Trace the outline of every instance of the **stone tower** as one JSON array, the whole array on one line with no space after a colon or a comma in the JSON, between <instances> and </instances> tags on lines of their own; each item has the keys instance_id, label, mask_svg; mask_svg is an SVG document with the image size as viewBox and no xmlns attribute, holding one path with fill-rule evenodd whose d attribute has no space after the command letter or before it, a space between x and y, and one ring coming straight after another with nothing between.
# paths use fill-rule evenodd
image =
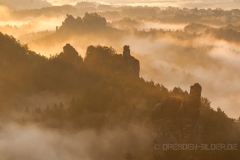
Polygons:
<instances>
[{"instance_id":1,"label":"stone tower","mask_svg":"<svg viewBox=\"0 0 240 160\"><path fill-rule=\"evenodd\" d=\"M130 47L127 45L126 44L123 48L123 63L122 67L124 68L126 74L127 74L132 77L137 77L137 78L139 77L140 69L140 65L139 61L132 56L131 57L130 51Z\"/></svg>"},{"instance_id":2,"label":"stone tower","mask_svg":"<svg viewBox=\"0 0 240 160\"><path fill-rule=\"evenodd\" d=\"M130 57L130 47L127 45L126 44L123 48L123 57L125 58Z\"/></svg>"},{"instance_id":3,"label":"stone tower","mask_svg":"<svg viewBox=\"0 0 240 160\"><path fill-rule=\"evenodd\" d=\"M199 109L201 105L201 96L202 88L200 84L196 83L190 87L190 91L189 98L188 100L192 108L193 107L197 109Z\"/></svg>"},{"instance_id":4,"label":"stone tower","mask_svg":"<svg viewBox=\"0 0 240 160\"><path fill-rule=\"evenodd\" d=\"M201 93L202 89L201 85L198 83L196 83L190 87L190 95L197 97L201 97Z\"/></svg>"}]
</instances>

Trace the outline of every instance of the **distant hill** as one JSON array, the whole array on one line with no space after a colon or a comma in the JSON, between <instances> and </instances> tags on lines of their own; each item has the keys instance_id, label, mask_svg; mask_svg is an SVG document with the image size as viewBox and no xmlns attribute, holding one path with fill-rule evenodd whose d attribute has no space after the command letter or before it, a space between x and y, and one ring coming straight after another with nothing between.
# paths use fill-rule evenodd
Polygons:
<instances>
[{"instance_id":1,"label":"distant hill","mask_svg":"<svg viewBox=\"0 0 240 160\"><path fill-rule=\"evenodd\" d=\"M44 0L0 0L0 3L4 3L9 5L14 6L17 8L21 9L30 8L37 8L48 7L53 6L50 3Z\"/></svg>"},{"instance_id":2,"label":"distant hill","mask_svg":"<svg viewBox=\"0 0 240 160\"><path fill-rule=\"evenodd\" d=\"M186 32L193 33L199 33L197 34L201 33L204 33L207 29L211 28L211 27L201 24L194 23L190 23L190 24L184 27L184 29Z\"/></svg>"},{"instance_id":3,"label":"distant hill","mask_svg":"<svg viewBox=\"0 0 240 160\"><path fill-rule=\"evenodd\" d=\"M73 39L73 37L75 42L84 40L85 44L90 45L88 44L92 44L92 39L95 39L96 42L104 40L109 41L116 42L116 39L118 39L122 38L125 32L125 31L120 30L113 27L107 22L106 18L102 17L96 13L84 13L86 14L82 17L75 17L71 15L67 15L66 19L63 21L61 25L56 27L56 31L52 34L42 38L36 40L29 43L30 48L34 48L36 50L45 50L49 48L49 47L53 48L59 44L63 45L67 43L72 39Z\"/></svg>"},{"instance_id":4,"label":"distant hill","mask_svg":"<svg viewBox=\"0 0 240 160\"><path fill-rule=\"evenodd\" d=\"M64 16L68 13L69 14L74 14L78 12L77 8L74 7L70 5L66 5L62 6L54 6L46 7L35 9L16 10L11 14L16 18L20 18L35 17L43 16L47 17L51 17Z\"/></svg>"},{"instance_id":5,"label":"distant hill","mask_svg":"<svg viewBox=\"0 0 240 160\"><path fill-rule=\"evenodd\" d=\"M0 1L0 5L1 7L5 7L11 10L13 9L17 9L16 8L14 5L10 5L6 3L4 3Z\"/></svg>"}]
</instances>

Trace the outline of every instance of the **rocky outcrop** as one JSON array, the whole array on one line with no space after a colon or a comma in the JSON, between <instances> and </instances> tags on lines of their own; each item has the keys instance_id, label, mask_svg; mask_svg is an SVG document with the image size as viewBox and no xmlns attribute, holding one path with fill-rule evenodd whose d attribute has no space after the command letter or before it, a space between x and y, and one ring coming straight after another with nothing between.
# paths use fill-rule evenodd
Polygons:
<instances>
[{"instance_id":1,"label":"rocky outcrop","mask_svg":"<svg viewBox=\"0 0 240 160\"><path fill-rule=\"evenodd\" d=\"M123 64L126 71L126 75L127 74L134 77L139 77L140 69L140 65L139 61L132 56L131 57L130 51L130 47L126 45L123 48L123 58L124 64Z\"/></svg>"},{"instance_id":2,"label":"rocky outcrop","mask_svg":"<svg viewBox=\"0 0 240 160\"><path fill-rule=\"evenodd\" d=\"M117 54L112 48L97 46L89 46L87 50L86 56L84 60L84 63L90 68L95 71L101 72L101 73L114 75L119 76L126 76L130 78L139 78L140 66L140 65L139 61L132 56L131 55L129 46L124 46L123 49L123 54Z\"/></svg>"},{"instance_id":3,"label":"rocky outcrop","mask_svg":"<svg viewBox=\"0 0 240 160\"><path fill-rule=\"evenodd\" d=\"M78 66L83 63L83 60L81 56L80 57L77 51L76 51L74 47L73 48L70 44L66 44L63 48L63 52L62 52L58 55L57 59L61 62L74 65L74 66Z\"/></svg>"},{"instance_id":4,"label":"rocky outcrop","mask_svg":"<svg viewBox=\"0 0 240 160\"><path fill-rule=\"evenodd\" d=\"M182 142L197 142L201 141L202 137L203 128L201 122L199 118L201 103L201 95L202 87L197 83L190 87L190 93L187 99L185 100L180 99L172 97L167 98L164 102L156 105L153 111L152 117L155 128L154 132L156 137L154 138L159 142L167 142L171 143Z\"/></svg>"}]
</instances>

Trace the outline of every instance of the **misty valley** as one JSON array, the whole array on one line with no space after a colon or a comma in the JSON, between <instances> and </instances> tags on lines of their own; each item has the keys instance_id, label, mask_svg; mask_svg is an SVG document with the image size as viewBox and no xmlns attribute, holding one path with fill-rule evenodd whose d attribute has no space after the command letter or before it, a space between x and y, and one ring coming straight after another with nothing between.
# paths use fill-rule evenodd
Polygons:
<instances>
[{"instance_id":1,"label":"misty valley","mask_svg":"<svg viewBox=\"0 0 240 160\"><path fill-rule=\"evenodd\" d=\"M175 1L157 1L145 2L121 1L113 2L109 0L102 2L74 1L14 0L10 1L0 0L0 156L0 160L121 160L240 160L240 87L239 83L240 71L240 18L239 1Z\"/></svg>"}]
</instances>

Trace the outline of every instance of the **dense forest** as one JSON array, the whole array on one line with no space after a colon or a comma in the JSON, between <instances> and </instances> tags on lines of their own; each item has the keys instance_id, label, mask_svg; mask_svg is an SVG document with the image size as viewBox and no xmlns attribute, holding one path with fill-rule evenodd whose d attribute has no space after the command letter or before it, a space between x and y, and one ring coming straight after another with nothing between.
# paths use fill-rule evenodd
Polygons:
<instances>
[{"instance_id":1,"label":"dense forest","mask_svg":"<svg viewBox=\"0 0 240 160\"><path fill-rule=\"evenodd\" d=\"M123 46L123 54L118 54L112 47L100 46L89 46L86 50L85 57L80 56L74 47L69 44L64 45L62 52L48 58L28 49L28 45L23 45L13 37L0 33L0 90L0 113L2 122L13 121L21 125L35 124L41 127L74 132L89 129L95 130L99 133L103 132L107 129L120 128L127 130L133 126L143 127L150 132L150 147L141 152L140 146L135 146L138 150L126 152L124 156L117 158L126 160L139 159L172 159L173 155L179 159L210 159L208 160L229 159L238 160L240 156L238 151L165 151L153 149L155 144L166 143L240 143L240 119L229 118L219 107L216 111L212 108L208 99L201 96L202 87L199 83L194 84L190 87L190 91L185 91L178 87L171 90L168 89L161 84L145 80L139 76L141 62L131 55L130 46ZM42 102L54 95L64 95L63 98L54 99L54 105L46 105ZM38 104L29 104L32 95L44 95L41 100L33 102ZM100 158L104 160L104 156Z\"/></svg>"}]
</instances>

